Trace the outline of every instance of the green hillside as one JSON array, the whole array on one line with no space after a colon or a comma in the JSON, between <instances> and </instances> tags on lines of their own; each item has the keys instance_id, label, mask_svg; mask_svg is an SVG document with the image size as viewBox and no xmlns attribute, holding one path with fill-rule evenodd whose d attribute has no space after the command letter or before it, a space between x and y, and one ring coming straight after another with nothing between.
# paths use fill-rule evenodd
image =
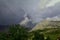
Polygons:
<instances>
[{"instance_id":1,"label":"green hillside","mask_svg":"<svg viewBox=\"0 0 60 40\"><path fill-rule=\"evenodd\" d=\"M58 40L56 39L60 38L60 21L51 21L47 20L43 20L37 24L34 28L31 28L33 29L29 31L37 31L43 34L44 34L44 38L49 37L50 39L51 40ZM49 39L48 38L48 40L49 40Z\"/></svg>"},{"instance_id":2,"label":"green hillside","mask_svg":"<svg viewBox=\"0 0 60 40\"><path fill-rule=\"evenodd\" d=\"M8 25L10 26L7 32L0 32L0 40L58 40L56 39L60 38L60 28L45 28L42 30L38 29L33 31L29 31L29 29L24 27L25 26L22 26L18 24L14 25Z\"/></svg>"}]
</instances>

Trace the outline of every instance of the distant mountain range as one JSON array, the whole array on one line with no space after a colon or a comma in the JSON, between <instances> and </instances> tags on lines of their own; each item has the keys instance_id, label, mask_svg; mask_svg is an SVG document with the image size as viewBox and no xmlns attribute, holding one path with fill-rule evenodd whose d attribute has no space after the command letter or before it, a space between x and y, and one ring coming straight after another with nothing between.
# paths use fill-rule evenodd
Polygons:
<instances>
[{"instance_id":1,"label":"distant mountain range","mask_svg":"<svg viewBox=\"0 0 60 40\"><path fill-rule=\"evenodd\" d=\"M57 16L51 18L47 18L42 20L38 23L36 24L32 23L32 21L28 15L25 15L24 18L26 19L22 20L22 22L20 24L30 29L35 30L48 28L55 28L53 27L57 28L57 26L60 27L60 18Z\"/></svg>"},{"instance_id":2,"label":"distant mountain range","mask_svg":"<svg viewBox=\"0 0 60 40\"><path fill-rule=\"evenodd\" d=\"M31 30L36 30L40 29L41 30L47 28L55 28L59 27L60 29L60 18L56 16L56 17L51 18L47 18L43 20L42 20L38 23L32 23L32 21L28 15L25 15L24 18L19 24L30 29ZM8 25L0 25L0 30L3 30L9 27Z\"/></svg>"}]
</instances>

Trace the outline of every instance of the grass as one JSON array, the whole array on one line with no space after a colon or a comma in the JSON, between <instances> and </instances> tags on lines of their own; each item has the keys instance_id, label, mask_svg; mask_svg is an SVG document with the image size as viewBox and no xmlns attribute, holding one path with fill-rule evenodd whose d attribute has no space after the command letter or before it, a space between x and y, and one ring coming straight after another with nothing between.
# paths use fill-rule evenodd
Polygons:
<instances>
[{"instance_id":1,"label":"grass","mask_svg":"<svg viewBox=\"0 0 60 40\"><path fill-rule=\"evenodd\" d=\"M60 37L60 28L47 28L43 30L34 30L43 34L44 34L45 37L48 37L49 36L51 40L57 40L57 37Z\"/></svg>"},{"instance_id":2,"label":"grass","mask_svg":"<svg viewBox=\"0 0 60 40\"><path fill-rule=\"evenodd\" d=\"M44 29L45 31L43 33L45 37L49 36L51 40L57 40L57 37L60 37L60 28L56 28L54 29ZM47 32L48 31L50 32Z\"/></svg>"}]
</instances>

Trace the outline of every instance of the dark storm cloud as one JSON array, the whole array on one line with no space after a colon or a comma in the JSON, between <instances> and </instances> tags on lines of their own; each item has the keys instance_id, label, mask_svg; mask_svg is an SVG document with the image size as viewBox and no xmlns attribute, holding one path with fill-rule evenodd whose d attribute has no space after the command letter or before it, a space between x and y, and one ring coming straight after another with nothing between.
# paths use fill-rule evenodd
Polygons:
<instances>
[{"instance_id":1,"label":"dark storm cloud","mask_svg":"<svg viewBox=\"0 0 60 40\"><path fill-rule=\"evenodd\" d=\"M8 0L0 0L0 25L4 25L4 24L16 24L16 23L19 23L23 19L24 14L26 13L24 11L22 8L14 7L14 5L13 5L14 3L12 1L14 0L10 1L10 3L7 2ZM15 6L17 6L16 4ZM11 2L12 2L12 3ZM11 4L10 3L11 3Z\"/></svg>"},{"instance_id":2,"label":"dark storm cloud","mask_svg":"<svg viewBox=\"0 0 60 40\"><path fill-rule=\"evenodd\" d=\"M18 23L23 19L25 19L23 17L25 13L27 13L31 12L31 11L35 6L36 8L36 6L40 0L0 0L0 24L3 24L1 25L6 24L13 24Z\"/></svg>"},{"instance_id":3,"label":"dark storm cloud","mask_svg":"<svg viewBox=\"0 0 60 40\"><path fill-rule=\"evenodd\" d=\"M15 12L14 12L7 8L6 7L2 7L1 9L0 7L0 24L14 24L18 23L22 20L25 13L23 9L19 9L19 11ZM18 12L19 12L19 13L18 14Z\"/></svg>"},{"instance_id":4,"label":"dark storm cloud","mask_svg":"<svg viewBox=\"0 0 60 40\"><path fill-rule=\"evenodd\" d=\"M59 3L52 7L44 9L43 11L39 10L38 5L40 1L41 0L0 0L0 24L10 24L19 23L23 18L24 20L23 16L26 14L28 14L34 23L35 22L39 22L39 21L48 17L52 17L60 15L60 3Z\"/></svg>"}]
</instances>

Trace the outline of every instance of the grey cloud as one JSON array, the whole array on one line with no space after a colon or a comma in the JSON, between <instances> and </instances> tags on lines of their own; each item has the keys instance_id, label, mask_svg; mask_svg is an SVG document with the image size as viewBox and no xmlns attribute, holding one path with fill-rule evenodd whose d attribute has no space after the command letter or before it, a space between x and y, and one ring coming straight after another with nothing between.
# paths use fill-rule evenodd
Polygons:
<instances>
[{"instance_id":1,"label":"grey cloud","mask_svg":"<svg viewBox=\"0 0 60 40\"><path fill-rule=\"evenodd\" d=\"M34 10L36 11L31 14L33 16L31 16L33 21L35 22L39 22L39 21L44 19L48 17L52 17L60 15L60 2L58 3L54 6L47 8L45 8L45 9L41 11L37 9L38 10Z\"/></svg>"},{"instance_id":2,"label":"grey cloud","mask_svg":"<svg viewBox=\"0 0 60 40\"><path fill-rule=\"evenodd\" d=\"M20 8L15 11L10 10L9 7L7 7L3 5L4 6L0 6L0 25L11 24L16 24L20 22L20 20L21 22L25 13L23 9Z\"/></svg>"},{"instance_id":3,"label":"grey cloud","mask_svg":"<svg viewBox=\"0 0 60 40\"><path fill-rule=\"evenodd\" d=\"M60 15L60 3L57 4L53 7L47 8L42 11L41 12L38 8L38 3L41 1L39 0L0 0L0 24L5 24L18 23L25 18L23 18L23 17L25 13L29 15L29 16L32 20L34 22L39 22L39 21L48 17L52 17Z\"/></svg>"},{"instance_id":4,"label":"grey cloud","mask_svg":"<svg viewBox=\"0 0 60 40\"><path fill-rule=\"evenodd\" d=\"M31 9L32 11L35 6L36 8L36 6L40 0L0 0L0 24L11 24L18 23L23 19L25 19L23 17L25 13L27 13L31 12Z\"/></svg>"},{"instance_id":5,"label":"grey cloud","mask_svg":"<svg viewBox=\"0 0 60 40\"><path fill-rule=\"evenodd\" d=\"M44 12L46 13L42 15L46 18L47 17L52 17L60 15L60 4L59 6L60 3L58 3L54 6L49 8Z\"/></svg>"}]
</instances>

